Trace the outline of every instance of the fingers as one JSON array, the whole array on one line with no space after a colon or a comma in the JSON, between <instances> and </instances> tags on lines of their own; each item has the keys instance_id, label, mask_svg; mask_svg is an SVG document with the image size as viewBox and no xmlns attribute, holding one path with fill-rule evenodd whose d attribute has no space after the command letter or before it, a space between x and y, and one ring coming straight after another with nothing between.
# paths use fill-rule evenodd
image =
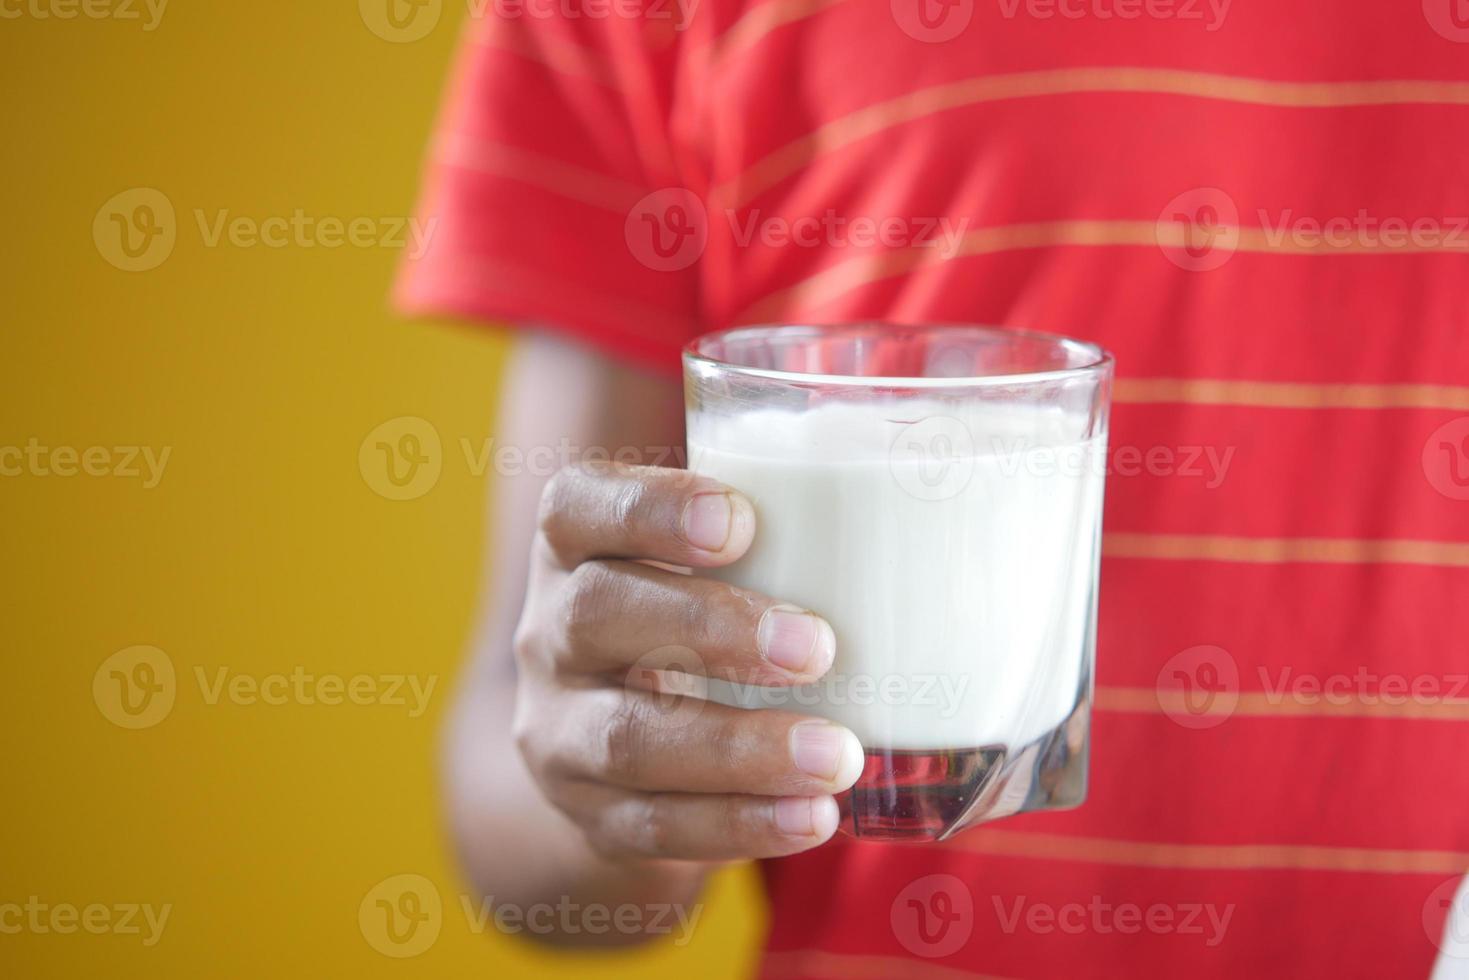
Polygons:
<instances>
[{"instance_id":1,"label":"fingers","mask_svg":"<svg viewBox=\"0 0 1469 980\"><path fill-rule=\"evenodd\" d=\"M854 784L865 761L855 735L838 725L788 712L738 709L687 695L698 674L767 687L810 683L830 668L836 650L833 629L815 613L758 594L644 563L715 568L744 555L755 533L755 512L748 498L721 483L683 471L603 463L563 469L542 496L537 551L525 613L514 637L522 687L514 723L517 745L542 789L604 853L698 860L772 857L804 850L830 838L840 818L833 795ZM524 692L542 692L533 705Z\"/></svg>"},{"instance_id":2,"label":"fingers","mask_svg":"<svg viewBox=\"0 0 1469 980\"><path fill-rule=\"evenodd\" d=\"M730 795L642 794L588 785L565 808L581 822L594 849L609 857L642 857L708 861L769 858L796 853L818 845L832 836L840 818L837 804L831 796L770 798Z\"/></svg>"},{"instance_id":3,"label":"fingers","mask_svg":"<svg viewBox=\"0 0 1469 980\"><path fill-rule=\"evenodd\" d=\"M743 709L683 696L665 697L642 691L590 690L568 695L563 714L577 723L559 726L554 735L529 748L536 767L557 779L593 781L635 790L779 796L818 796L838 793L852 786L863 769L863 749L854 734L840 725L787 711Z\"/></svg>"},{"instance_id":4,"label":"fingers","mask_svg":"<svg viewBox=\"0 0 1469 980\"><path fill-rule=\"evenodd\" d=\"M746 497L716 481L679 470L610 463L589 463L560 470L548 484L541 500L540 525L542 537L553 560L566 569L593 558L630 558L655 560L689 567L712 567L735 561L748 548L755 529L754 509Z\"/></svg>"},{"instance_id":5,"label":"fingers","mask_svg":"<svg viewBox=\"0 0 1469 980\"><path fill-rule=\"evenodd\" d=\"M809 682L828 671L835 653L835 636L829 624L813 613L728 584L624 561L589 561L577 567L562 585L560 614L553 619L559 633L548 646L559 670L575 672L619 671L635 665L659 667L647 659L650 652L673 646L687 648L696 655L677 665L681 670L750 684L781 685Z\"/></svg>"}]
</instances>

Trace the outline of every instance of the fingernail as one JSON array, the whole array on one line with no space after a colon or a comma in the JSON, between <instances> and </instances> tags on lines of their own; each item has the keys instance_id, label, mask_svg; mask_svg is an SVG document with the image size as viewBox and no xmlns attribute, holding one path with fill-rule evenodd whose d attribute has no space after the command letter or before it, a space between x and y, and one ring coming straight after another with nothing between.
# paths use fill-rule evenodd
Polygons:
<instances>
[{"instance_id":1,"label":"fingernail","mask_svg":"<svg viewBox=\"0 0 1469 980\"><path fill-rule=\"evenodd\" d=\"M778 799L774 805L774 819L777 829L782 833L792 836L813 836L825 839L834 833L840 818L838 808L832 797L816 797L812 798L790 797Z\"/></svg>"},{"instance_id":2,"label":"fingernail","mask_svg":"<svg viewBox=\"0 0 1469 980\"><path fill-rule=\"evenodd\" d=\"M683 527L686 538L697 547L710 551L721 551L727 543L732 527L733 509L728 493L706 493L697 495L686 504L683 516Z\"/></svg>"},{"instance_id":3,"label":"fingernail","mask_svg":"<svg viewBox=\"0 0 1469 980\"><path fill-rule=\"evenodd\" d=\"M757 641L764 656L773 663L789 671L817 674L825 672L832 662L835 644L833 632L825 620L796 606L782 605L770 607L762 617L757 632Z\"/></svg>"},{"instance_id":4,"label":"fingernail","mask_svg":"<svg viewBox=\"0 0 1469 980\"><path fill-rule=\"evenodd\" d=\"M861 748L854 735L845 728L823 721L801 722L792 727L790 734L790 750L795 766L808 775L826 781L835 781L845 775L854 781L860 760Z\"/></svg>"},{"instance_id":5,"label":"fingernail","mask_svg":"<svg viewBox=\"0 0 1469 980\"><path fill-rule=\"evenodd\" d=\"M775 823L779 831L788 835L799 836L811 835L814 830L814 823L811 802L806 798L781 798L776 801L774 807Z\"/></svg>"}]
</instances>

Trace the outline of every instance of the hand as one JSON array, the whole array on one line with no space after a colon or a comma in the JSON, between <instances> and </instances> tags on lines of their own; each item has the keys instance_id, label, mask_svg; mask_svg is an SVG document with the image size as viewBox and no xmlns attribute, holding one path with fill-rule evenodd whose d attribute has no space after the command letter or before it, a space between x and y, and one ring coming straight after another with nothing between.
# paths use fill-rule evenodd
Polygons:
<instances>
[{"instance_id":1,"label":"hand","mask_svg":"<svg viewBox=\"0 0 1469 980\"><path fill-rule=\"evenodd\" d=\"M515 740L541 792L582 830L592 847L605 858L669 858L708 861L778 856L805 850L831 837L839 820L834 794L851 786L864 761L857 737L841 726L792 712L735 708L681 694L654 693L628 677L647 673L650 653L672 647L695 652L683 666L716 677L771 687L813 682L831 667L836 645L831 627L814 613L724 583L645 564L652 561L689 568L730 564L747 550L756 531L753 505L736 490L681 470L590 464L562 469L545 489L533 549L527 599L514 641L519 672L514 723Z\"/></svg>"}]
</instances>

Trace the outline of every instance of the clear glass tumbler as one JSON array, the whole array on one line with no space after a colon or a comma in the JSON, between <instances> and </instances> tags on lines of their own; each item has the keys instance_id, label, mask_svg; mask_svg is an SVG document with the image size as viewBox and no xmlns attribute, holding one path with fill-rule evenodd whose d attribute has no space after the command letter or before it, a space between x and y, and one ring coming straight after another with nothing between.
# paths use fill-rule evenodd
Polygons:
<instances>
[{"instance_id":1,"label":"clear glass tumbler","mask_svg":"<svg viewBox=\"0 0 1469 980\"><path fill-rule=\"evenodd\" d=\"M1045 334L974 326L857 325L742 327L703 336L686 347L684 363L689 468L741 490L754 502L758 523L753 546L736 564L706 574L812 609L833 624L836 662L821 682L789 689L710 681L709 697L732 706L780 708L823 716L855 731L867 755L861 779L840 799L844 832L873 840L938 840L979 822L1023 811L1077 806L1085 798L1102 504L1112 358L1096 345Z\"/></svg>"}]
</instances>

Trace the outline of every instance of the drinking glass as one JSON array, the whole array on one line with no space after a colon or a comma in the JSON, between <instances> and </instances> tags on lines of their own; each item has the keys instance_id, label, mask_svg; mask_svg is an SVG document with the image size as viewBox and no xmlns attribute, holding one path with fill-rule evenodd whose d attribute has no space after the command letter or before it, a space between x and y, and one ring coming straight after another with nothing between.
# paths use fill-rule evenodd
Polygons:
<instances>
[{"instance_id":1,"label":"drinking glass","mask_svg":"<svg viewBox=\"0 0 1469 980\"><path fill-rule=\"evenodd\" d=\"M706 335L690 343L683 355L690 468L744 492L758 515L754 544L737 563L704 573L809 609L829 620L837 639L834 666L819 682L786 689L710 680L707 696L728 705L791 710L820 716L851 728L865 749L864 770L853 788L839 797L843 831L862 839L939 840L973 824L1019 812L1076 806L1085 799L1107 423L1113 361L1095 344L1035 332L967 325L872 324L745 326Z\"/></svg>"}]
</instances>

